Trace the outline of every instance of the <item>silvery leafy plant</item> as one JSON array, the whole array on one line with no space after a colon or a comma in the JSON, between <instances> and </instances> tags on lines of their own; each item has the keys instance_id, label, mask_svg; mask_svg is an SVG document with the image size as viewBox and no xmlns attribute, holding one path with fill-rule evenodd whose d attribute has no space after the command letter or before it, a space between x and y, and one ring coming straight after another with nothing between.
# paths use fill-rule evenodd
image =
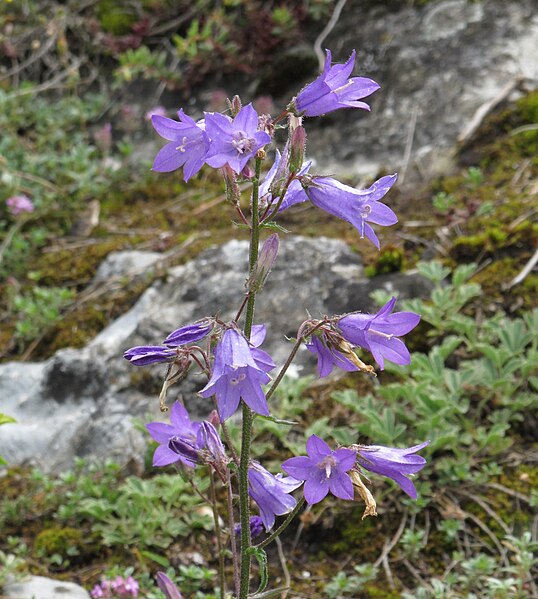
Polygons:
<instances>
[{"instance_id":1,"label":"silvery leafy plant","mask_svg":"<svg viewBox=\"0 0 538 599\"><path fill-rule=\"evenodd\" d=\"M333 178L311 172L312 164L305 160L306 135L302 120L346 108L371 109L363 100L377 90L378 84L365 77L350 77L354 67L355 51L346 63L332 65L329 50L322 74L302 90L276 118L257 114L251 103L243 107L237 95L229 104L229 114L207 112L197 122L179 109L177 121L158 114L151 118L156 132L168 141L155 158L153 170L164 173L182 168L185 182L206 166L221 170L228 198L250 234L247 293L242 296L233 321L223 321L215 314L177 328L160 345L132 347L123 356L135 366L163 363L169 365L160 398L162 411L167 411L166 392L193 368L208 379L198 392L214 408L206 422L192 421L185 407L176 401L170 409L170 423L152 422L146 428L158 445L153 458L154 466L163 467L174 463L187 477L196 468L208 468L219 557L219 596L245 599L249 596L268 597L281 590L266 590L268 581L264 548L277 538L306 504L319 504L329 493L341 500L352 501L357 497L365 503L364 517L376 515L376 502L363 480L366 470L392 479L414 500L417 496L411 477L425 465L425 459L417 454L429 441L407 448L355 444L348 447L331 447L315 434L306 440L306 455L289 457L282 465L282 472L273 473L251 458L251 442L256 416L271 417L271 399L302 343L316 357L319 375L324 378L335 368L374 374L374 367L363 363L355 352L356 347L370 352L381 370L386 360L402 365L410 363L410 355L401 337L416 327L421 317L411 312L395 312L396 297L389 300L376 314L352 313L307 320L300 324L290 356L274 377L275 364L262 346L267 332L264 324L255 323L255 302L278 256L279 237L272 232L259 248L261 231L275 229L281 212L305 201L350 223L378 249L380 245L374 226L389 226L398 222L394 211L382 201L396 181L397 174L382 177L366 189L355 189ZM215 498L217 485L223 485L227 494L226 528L222 527ZM271 166L268 159L276 127L287 128L287 140L281 151L276 148ZM178 599L182 595L164 573L158 573L158 584L168 599ZM240 444L230 437L226 422L241 410L242 428ZM250 214L241 209L239 182L250 182ZM253 596L250 592L252 557L260 563L260 586ZM225 554L233 558L234 583L225 579ZM264 534L265 538L254 545L252 540ZM262 164L266 173L262 181Z\"/></svg>"}]
</instances>

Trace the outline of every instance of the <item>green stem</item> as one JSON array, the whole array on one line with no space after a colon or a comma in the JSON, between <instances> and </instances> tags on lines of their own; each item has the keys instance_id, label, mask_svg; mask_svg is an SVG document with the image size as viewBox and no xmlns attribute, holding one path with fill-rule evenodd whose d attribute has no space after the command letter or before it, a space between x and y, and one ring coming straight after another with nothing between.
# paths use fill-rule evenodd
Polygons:
<instances>
[{"instance_id":1,"label":"green stem","mask_svg":"<svg viewBox=\"0 0 538 599\"><path fill-rule=\"evenodd\" d=\"M251 545L250 522L250 511L248 485L248 470L250 459L253 414L249 407L243 402L242 440L239 473L239 492L240 508L241 542L240 592L239 599L247 599L249 591L251 556L248 551ZM261 170L261 159L256 157L255 170L255 175L252 182L252 204L251 209L252 217L249 257L249 273L255 267L258 256L259 236L259 182ZM244 333L246 337L250 337L254 318L255 292L250 292L248 299L245 318Z\"/></svg>"}]
</instances>

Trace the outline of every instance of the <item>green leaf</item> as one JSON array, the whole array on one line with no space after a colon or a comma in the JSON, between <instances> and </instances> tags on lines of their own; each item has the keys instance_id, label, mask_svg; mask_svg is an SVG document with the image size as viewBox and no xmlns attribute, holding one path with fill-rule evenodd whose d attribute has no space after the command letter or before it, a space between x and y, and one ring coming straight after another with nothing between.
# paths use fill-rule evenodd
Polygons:
<instances>
[{"instance_id":1,"label":"green leaf","mask_svg":"<svg viewBox=\"0 0 538 599\"><path fill-rule=\"evenodd\" d=\"M252 547L247 548L247 553L252 556L257 560L259 566L260 572L259 571L260 579L259 587L256 592L255 596L260 596L259 594L263 593L263 592L267 586L268 582L267 556L264 550L260 548ZM268 596L264 594L263 596Z\"/></svg>"},{"instance_id":2,"label":"green leaf","mask_svg":"<svg viewBox=\"0 0 538 599\"><path fill-rule=\"evenodd\" d=\"M170 567L170 561L165 557L157 554L148 550L140 550L140 554L157 563L163 567L167 568Z\"/></svg>"},{"instance_id":3,"label":"green leaf","mask_svg":"<svg viewBox=\"0 0 538 599\"><path fill-rule=\"evenodd\" d=\"M13 423L17 421L13 418L2 413L0 413L0 425L4 424Z\"/></svg>"}]
</instances>

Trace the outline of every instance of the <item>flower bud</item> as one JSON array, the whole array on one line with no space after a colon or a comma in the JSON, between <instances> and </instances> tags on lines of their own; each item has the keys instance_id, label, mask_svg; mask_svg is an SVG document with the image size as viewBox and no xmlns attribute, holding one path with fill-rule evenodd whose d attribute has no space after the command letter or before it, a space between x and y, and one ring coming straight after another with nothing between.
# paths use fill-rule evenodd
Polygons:
<instances>
[{"instance_id":1,"label":"flower bud","mask_svg":"<svg viewBox=\"0 0 538 599\"><path fill-rule=\"evenodd\" d=\"M240 192L239 187L237 183L236 177L236 173L231 169L229 165L226 165L220 169L224 179L225 183L225 189L226 199L236 206L239 206L240 200Z\"/></svg>"},{"instance_id":2,"label":"flower bud","mask_svg":"<svg viewBox=\"0 0 538 599\"><path fill-rule=\"evenodd\" d=\"M288 165L289 163L289 171L292 173L297 173L301 168L304 161L306 140L306 133L304 127L299 126L290 132L290 148Z\"/></svg>"},{"instance_id":3,"label":"flower bud","mask_svg":"<svg viewBox=\"0 0 538 599\"><path fill-rule=\"evenodd\" d=\"M157 572L156 577L157 584L164 595L166 599L182 599L182 595L167 575L162 572Z\"/></svg>"},{"instance_id":4,"label":"flower bud","mask_svg":"<svg viewBox=\"0 0 538 599\"><path fill-rule=\"evenodd\" d=\"M195 466L199 461L199 450L195 443L192 443L185 439L176 436L170 438L168 445L169 449L175 453L176 453Z\"/></svg>"},{"instance_id":5,"label":"flower bud","mask_svg":"<svg viewBox=\"0 0 538 599\"><path fill-rule=\"evenodd\" d=\"M233 118L238 114L242 107L241 99L240 99L239 95L235 95L229 103L230 111Z\"/></svg>"},{"instance_id":6,"label":"flower bud","mask_svg":"<svg viewBox=\"0 0 538 599\"><path fill-rule=\"evenodd\" d=\"M269 236L265 241L261 249L255 266L250 275L247 285L250 292L258 292L263 286L276 260L279 247L279 238L276 233Z\"/></svg>"}]
</instances>

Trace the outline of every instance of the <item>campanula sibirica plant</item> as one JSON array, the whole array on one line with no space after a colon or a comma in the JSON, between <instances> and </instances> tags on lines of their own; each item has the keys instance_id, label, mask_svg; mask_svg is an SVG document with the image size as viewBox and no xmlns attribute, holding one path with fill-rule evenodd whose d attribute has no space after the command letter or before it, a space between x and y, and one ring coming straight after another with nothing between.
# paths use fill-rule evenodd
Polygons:
<instances>
[{"instance_id":1,"label":"campanula sibirica plant","mask_svg":"<svg viewBox=\"0 0 538 599\"><path fill-rule=\"evenodd\" d=\"M208 469L211 492L206 496L215 518L215 534L219 557L218 598L247 599L251 595L251 560L256 556L261 582L255 596L281 595L278 589L266 591L268 580L264 547L276 539L308 503L312 507L331 495L338 500L365 502L364 517L377 515L375 498L364 480L366 471L393 479L412 499L418 495L411 479L425 464L425 459L416 453L428 444L428 440L407 449L357 444L347 447L331 446L315 434L306 441L306 455L291 456L278 468L251 459L253 428L260 419L270 419L275 427L297 424L276 419L272 413L274 393L302 344L315 356L320 377L328 376L334 369L375 375L375 368L361 359L355 350L367 351L382 371L386 360L405 366L411 359L402 337L419 324L420 316L410 312L394 312L395 297L375 314L353 313L310 318L299 324L289 357L278 370L270 354L262 347L266 334L265 324L254 322L256 302L278 258L281 213L305 202L351 224L365 238L379 248L378 228L393 225L399 220L390 206L390 192L398 175L383 176L364 189L353 188L324 173L318 173L306 158L306 131L302 120L346 108L371 109L363 100L380 88L369 78L352 76L355 64L355 51L344 64L334 64L329 50L323 73L300 91L277 117L257 113L251 103L244 106L236 95L229 103L229 113L206 112L197 119L178 110L178 121L156 113L150 118L157 133L168 142L157 154L152 169L161 173L182 169L185 182L205 167L219 170L234 213L250 232L249 253L245 260L246 292L239 288L236 315L232 321L222 320L218 314L209 314L196 323L180 325L158 344L128 348L123 356L135 366L166 364L167 370L160 396L161 411L167 411L166 390L192 372L197 377L199 401L206 403L207 420L192 420L183 404L175 401L170 411L170 423L152 422L146 428L158 446L152 459L155 467L174 465L187 478L199 469ZM170 599L181 597L180 591L163 572L156 576L163 594ZM216 498L219 484L223 487L227 508L221 519ZM287 139L282 149L275 148L275 130L287 128ZM230 435L227 422L241 418L241 435ZM231 555L233 576L227 580L224 556ZM252 537L266 537L253 546ZM260 239L268 228L271 234Z\"/></svg>"}]
</instances>

